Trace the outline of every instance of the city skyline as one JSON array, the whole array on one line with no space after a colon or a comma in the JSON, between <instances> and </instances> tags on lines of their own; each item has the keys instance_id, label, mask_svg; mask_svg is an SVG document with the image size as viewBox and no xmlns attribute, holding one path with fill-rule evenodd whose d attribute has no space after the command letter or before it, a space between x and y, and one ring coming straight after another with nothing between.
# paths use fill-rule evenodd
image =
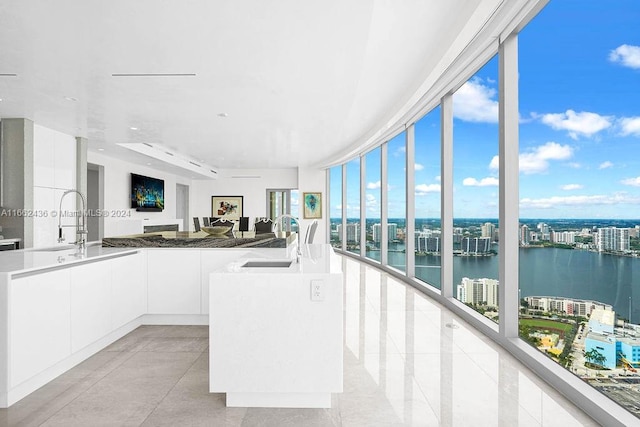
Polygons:
<instances>
[{"instance_id":1,"label":"city skyline","mask_svg":"<svg viewBox=\"0 0 640 427\"><path fill-rule=\"evenodd\" d=\"M640 162L635 154L640 143L640 108L635 104L640 94L640 33L636 29L640 11L640 3L627 0L609 4L572 1L551 2L519 35L520 183L520 217L556 219L633 219L640 216ZM454 94L454 218L496 218L498 213L498 101L498 63L496 55ZM416 159L415 170L416 218L438 218L440 214L440 112L437 108L416 123ZM404 133L388 142L388 217L404 218L405 193L404 182ZM376 153L367 154L366 183L367 217L380 213L380 183L379 148ZM347 166L347 218L359 217L359 165L352 161ZM341 201L333 198L334 182L332 178L330 218L340 217Z\"/></svg>"}]
</instances>

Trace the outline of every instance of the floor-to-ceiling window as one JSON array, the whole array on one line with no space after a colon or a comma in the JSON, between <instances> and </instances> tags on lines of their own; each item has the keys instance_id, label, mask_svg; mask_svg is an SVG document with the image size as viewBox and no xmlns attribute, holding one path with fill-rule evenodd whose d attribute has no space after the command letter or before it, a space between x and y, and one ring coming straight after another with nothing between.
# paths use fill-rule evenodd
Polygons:
<instances>
[{"instance_id":1,"label":"floor-to-ceiling window","mask_svg":"<svg viewBox=\"0 0 640 427\"><path fill-rule=\"evenodd\" d=\"M632 1L579 3L551 2L519 35L520 109L520 293L521 299L520 334L522 338L637 415L640 392L636 385L640 368L640 237L640 103L640 32L638 28L640 5Z\"/></svg>"},{"instance_id":2,"label":"floor-to-ceiling window","mask_svg":"<svg viewBox=\"0 0 640 427\"><path fill-rule=\"evenodd\" d=\"M498 145L499 139L498 116L498 59L496 55L453 94L454 133L453 156L454 160L453 179L454 185L453 208L454 222L453 295L462 302L491 318L497 319L499 286L498 273L497 241L499 237L498 218Z\"/></svg>"},{"instance_id":3,"label":"floor-to-ceiling window","mask_svg":"<svg viewBox=\"0 0 640 427\"><path fill-rule=\"evenodd\" d=\"M361 231L360 216L360 158L358 157L347 163L347 182L346 193L347 199L346 214L346 226L345 239L347 251L360 254L360 235Z\"/></svg>"},{"instance_id":4,"label":"floor-to-ceiling window","mask_svg":"<svg viewBox=\"0 0 640 427\"><path fill-rule=\"evenodd\" d=\"M331 168L329 172L330 190L330 204L329 208L330 230L330 244L334 247L341 249L342 247L342 196L343 192L342 183L342 165Z\"/></svg>"},{"instance_id":5,"label":"floor-to-ceiling window","mask_svg":"<svg viewBox=\"0 0 640 427\"><path fill-rule=\"evenodd\" d=\"M387 259L389 265L397 269L404 271L406 267L405 234L406 232L406 133L402 132L387 143L387 178L388 182L387 189L387 211L388 219L387 224L388 236Z\"/></svg>"},{"instance_id":6,"label":"floor-to-ceiling window","mask_svg":"<svg viewBox=\"0 0 640 427\"><path fill-rule=\"evenodd\" d=\"M439 179L451 173L444 153L440 153L440 140L448 141L448 95L440 107L407 126L415 125L415 159L408 166L404 133L383 144L382 156L379 148L364 154L366 178L360 184L366 195L366 221L372 232L366 255L396 270L406 271L405 238L415 239L415 278L440 289L440 271L450 267L436 261L441 218L448 209L447 201L453 200L453 252L441 253L440 261L453 258L453 295L480 312L459 311L476 323L511 338L516 335L519 308L520 337L544 352L544 358L531 348L523 359L552 366L550 357L633 412L639 414L637 383L640 375L640 302L640 259L640 176L636 152L640 142L640 73L640 40L635 26L640 13L639 4L625 1L614 4L587 4L576 13L575 2L553 2L518 36L519 50L501 48L503 58L493 57L453 94L453 181ZM519 142L505 124L515 123L514 97L506 97L502 111L503 123L499 123L499 68L509 77L515 76L513 64L519 62L519 78L502 81L502 96L519 86ZM406 170L414 171L415 189L414 236L406 236ZM519 263L499 262L498 243L514 249L518 217ZM511 183L519 179L519 212L517 197L498 181L500 169ZM386 209L386 242L376 241L376 223L381 231ZM516 164L517 151L504 149L519 143L519 172L506 166ZM509 231L502 242L499 215ZM499 151L512 161L499 165ZM388 251L381 256L377 250L387 242ZM570 388L591 397L569 380ZM564 378L551 369L542 374ZM507 303L498 308L499 297L506 298ZM520 298L516 301L518 270ZM501 322L497 326L480 315ZM498 62L509 55L508 65ZM377 200L383 201L383 210L378 209ZM499 201L500 190L508 196ZM499 273L508 279L500 284Z\"/></svg>"},{"instance_id":7,"label":"floor-to-ceiling window","mask_svg":"<svg viewBox=\"0 0 640 427\"><path fill-rule=\"evenodd\" d=\"M366 171L366 181L361 184L365 187L366 211L365 209L366 222L362 232L366 232L366 240L367 244L366 253L366 257L379 261L380 257L381 243L380 238L381 210L381 149L378 147L367 153L365 157Z\"/></svg>"},{"instance_id":8,"label":"floor-to-ceiling window","mask_svg":"<svg viewBox=\"0 0 640 427\"><path fill-rule=\"evenodd\" d=\"M426 283L439 289L441 285L440 268L442 235L441 234L441 183L441 142L440 107L437 107L415 123L415 216L415 276Z\"/></svg>"}]
</instances>

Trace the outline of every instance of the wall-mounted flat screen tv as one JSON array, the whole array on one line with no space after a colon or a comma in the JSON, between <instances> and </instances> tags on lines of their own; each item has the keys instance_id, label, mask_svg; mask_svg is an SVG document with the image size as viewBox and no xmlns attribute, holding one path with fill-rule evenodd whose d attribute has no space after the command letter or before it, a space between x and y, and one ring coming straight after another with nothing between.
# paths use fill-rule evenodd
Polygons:
<instances>
[{"instance_id":1,"label":"wall-mounted flat screen tv","mask_svg":"<svg viewBox=\"0 0 640 427\"><path fill-rule=\"evenodd\" d=\"M131 173L131 189L130 194L131 204L131 208L136 208L137 211L162 211L164 208L164 180L135 174Z\"/></svg>"}]
</instances>

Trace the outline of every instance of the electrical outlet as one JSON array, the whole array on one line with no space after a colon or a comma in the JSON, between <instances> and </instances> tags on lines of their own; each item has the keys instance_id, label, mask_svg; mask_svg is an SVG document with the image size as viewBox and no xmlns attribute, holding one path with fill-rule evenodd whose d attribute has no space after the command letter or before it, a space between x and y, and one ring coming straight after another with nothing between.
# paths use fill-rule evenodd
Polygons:
<instances>
[{"instance_id":1,"label":"electrical outlet","mask_svg":"<svg viewBox=\"0 0 640 427\"><path fill-rule=\"evenodd\" d=\"M311 301L322 301L324 300L324 296L323 281L321 280L311 280Z\"/></svg>"}]
</instances>

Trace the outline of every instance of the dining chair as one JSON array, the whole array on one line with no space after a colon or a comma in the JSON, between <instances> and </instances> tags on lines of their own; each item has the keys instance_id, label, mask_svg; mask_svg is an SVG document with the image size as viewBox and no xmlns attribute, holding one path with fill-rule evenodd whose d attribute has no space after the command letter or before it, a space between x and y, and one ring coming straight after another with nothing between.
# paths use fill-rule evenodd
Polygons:
<instances>
[{"instance_id":1,"label":"dining chair","mask_svg":"<svg viewBox=\"0 0 640 427\"><path fill-rule=\"evenodd\" d=\"M318 227L318 221L316 218L307 228L307 229L305 237L305 243L311 244L313 242L317 227Z\"/></svg>"},{"instance_id":2,"label":"dining chair","mask_svg":"<svg viewBox=\"0 0 640 427\"><path fill-rule=\"evenodd\" d=\"M193 217L194 224L194 228L195 232L197 232L201 231L201 229L199 219L198 217Z\"/></svg>"},{"instance_id":3,"label":"dining chair","mask_svg":"<svg viewBox=\"0 0 640 427\"><path fill-rule=\"evenodd\" d=\"M210 227L210 222L209 217L203 217L203 225L208 227L209 225Z\"/></svg>"},{"instance_id":4,"label":"dining chair","mask_svg":"<svg viewBox=\"0 0 640 427\"><path fill-rule=\"evenodd\" d=\"M238 231L242 232L249 231L249 217L241 217L239 218L238 227Z\"/></svg>"},{"instance_id":5,"label":"dining chair","mask_svg":"<svg viewBox=\"0 0 640 427\"><path fill-rule=\"evenodd\" d=\"M273 221L270 219L259 219L261 220L256 220L254 226L255 232L256 234L265 233L271 233L272 231Z\"/></svg>"}]
</instances>

